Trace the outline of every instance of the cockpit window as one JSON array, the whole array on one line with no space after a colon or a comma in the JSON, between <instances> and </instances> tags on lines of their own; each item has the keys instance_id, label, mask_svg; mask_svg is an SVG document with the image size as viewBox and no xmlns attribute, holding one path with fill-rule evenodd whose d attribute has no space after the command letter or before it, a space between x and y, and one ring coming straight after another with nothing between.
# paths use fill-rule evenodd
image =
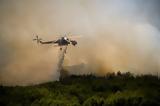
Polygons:
<instances>
[{"instance_id":1,"label":"cockpit window","mask_svg":"<svg viewBox=\"0 0 160 106\"><path fill-rule=\"evenodd\" d=\"M67 40L67 37L64 37L65 40Z\"/></svg>"}]
</instances>

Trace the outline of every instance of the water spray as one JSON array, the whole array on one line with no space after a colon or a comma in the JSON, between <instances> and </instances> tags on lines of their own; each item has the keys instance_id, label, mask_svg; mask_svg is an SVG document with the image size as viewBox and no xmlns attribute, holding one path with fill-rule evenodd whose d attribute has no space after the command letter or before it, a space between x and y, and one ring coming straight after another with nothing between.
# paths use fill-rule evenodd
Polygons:
<instances>
[{"instance_id":1,"label":"water spray","mask_svg":"<svg viewBox=\"0 0 160 106\"><path fill-rule=\"evenodd\" d=\"M59 55L58 68L57 70L60 74L59 80L60 78L60 80L67 76L67 74L65 70L63 68L63 64L65 55L67 48L67 46L65 46L61 49L63 50L60 50Z\"/></svg>"}]
</instances>

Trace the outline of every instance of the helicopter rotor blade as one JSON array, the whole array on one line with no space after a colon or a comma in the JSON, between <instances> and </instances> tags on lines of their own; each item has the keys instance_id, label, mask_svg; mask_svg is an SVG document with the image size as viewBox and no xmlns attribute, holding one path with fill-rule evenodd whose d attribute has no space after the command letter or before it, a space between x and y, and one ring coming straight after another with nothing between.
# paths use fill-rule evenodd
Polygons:
<instances>
[{"instance_id":1,"label":"helicopter rotor blade","mask_svg":"<svg viewBox=\"0 0 160 106\"><path fill-rule=\"evenodd\" d=\"M73 36L69 36L67 37L71 40L72 39L78 39L83 37L84 36L76 35L71 35Z\"/></svg>"}]
</instances>

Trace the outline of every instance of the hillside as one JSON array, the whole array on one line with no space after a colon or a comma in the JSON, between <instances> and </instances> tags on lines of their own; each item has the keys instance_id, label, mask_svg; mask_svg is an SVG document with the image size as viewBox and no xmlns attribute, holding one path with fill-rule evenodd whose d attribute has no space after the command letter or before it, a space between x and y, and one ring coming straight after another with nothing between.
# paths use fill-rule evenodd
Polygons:
<instances>
[{"instance_id":1,"label":"hillside","mask_svg":"<svg viewBox=\"0 0 160 106\"><path fill-rule=\"evenodd\" d=\"M19 86L13 87L8 87L0 86L0 106L40 106L38 105L45 106L82 106L80 105L87 106L152 106L160 106L160 81L157 76L147 75L143 75L135 76L128 72L123 74L119 72L117 74L113 73L108 73L106 76L102 77L98 77L94 75L85 75L77 76L73 75L65 78L60 81L50 82L38 85L29 86L23 87Z\"/></svg>"}]
</instances>

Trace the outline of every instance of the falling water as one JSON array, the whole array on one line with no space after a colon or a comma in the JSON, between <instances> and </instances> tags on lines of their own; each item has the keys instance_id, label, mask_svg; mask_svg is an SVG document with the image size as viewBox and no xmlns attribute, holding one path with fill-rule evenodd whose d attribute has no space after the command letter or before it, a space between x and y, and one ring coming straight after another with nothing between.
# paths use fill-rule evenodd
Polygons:
<instances>
[{"instance_id":1,"label":"falling water","mask_svg":"<svg viewBox=\"0 0 160 106\"><path fill-rule=\"evenodd\" d=\"M67 48L67 46L66 46L62 47L62 48L59 53L59 56L58 67L57 71L60 73L60 78L63 78L65 74L63 67L63 64L65 55Z\"/></svg>"}]
</instances>

